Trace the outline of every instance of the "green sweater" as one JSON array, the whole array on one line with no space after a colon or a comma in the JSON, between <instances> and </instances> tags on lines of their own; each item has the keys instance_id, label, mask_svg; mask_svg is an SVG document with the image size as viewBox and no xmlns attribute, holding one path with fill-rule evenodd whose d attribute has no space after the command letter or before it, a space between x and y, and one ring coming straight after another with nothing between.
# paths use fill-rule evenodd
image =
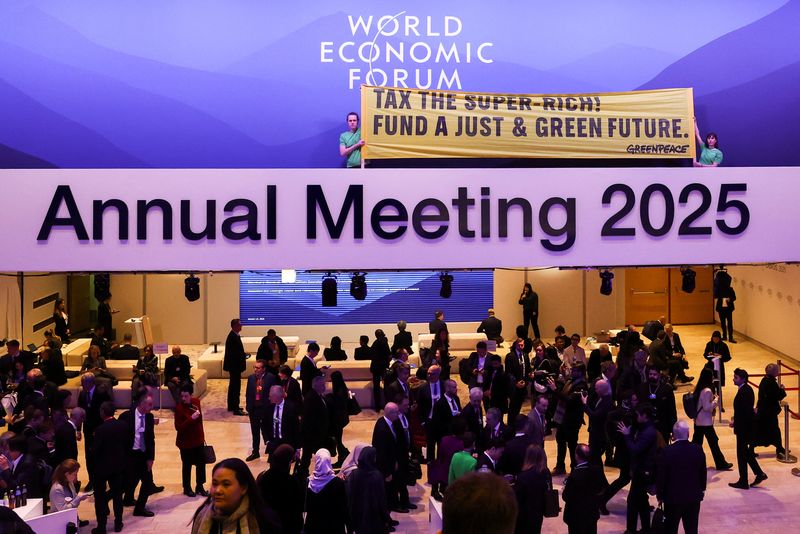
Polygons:
<instances>
[{"instance_id":1,"label":"green sweater","mask_svg":"<svg viewBox=\"0 0 800 534\"><path fill-rule=\"evenodd\" d=\"M449 471L448 484L452 484L455 480L468 473L474 471L477 465L477 461L470 452L464 451L460 451L453 456L451 462Z\"/></svg>"}]
</instances>

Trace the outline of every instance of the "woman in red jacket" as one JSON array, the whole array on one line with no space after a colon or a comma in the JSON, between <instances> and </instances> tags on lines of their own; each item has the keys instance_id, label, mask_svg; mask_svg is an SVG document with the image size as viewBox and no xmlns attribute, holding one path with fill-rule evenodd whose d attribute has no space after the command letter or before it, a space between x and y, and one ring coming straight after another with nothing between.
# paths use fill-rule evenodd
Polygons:
<instances>
[{"instance_id":1,"label":"woman in red jacket","mask_svg":"<svg viewBox=\"0 0 800 534\"><path fill-rule=\"evenodd\" d=\"M202 415L199 398L192 397L193 387L190 383L181 387L180 401L176 406L175 412L176 444L180 451L182 467L183 494L189 497L200 495L206 497L210 494L202 487L206 480L205 466L203 454L204 440L204 435ZM192 465L196 467L196 488L192 491L190 481Z\"/></svg>"}]
</instances>

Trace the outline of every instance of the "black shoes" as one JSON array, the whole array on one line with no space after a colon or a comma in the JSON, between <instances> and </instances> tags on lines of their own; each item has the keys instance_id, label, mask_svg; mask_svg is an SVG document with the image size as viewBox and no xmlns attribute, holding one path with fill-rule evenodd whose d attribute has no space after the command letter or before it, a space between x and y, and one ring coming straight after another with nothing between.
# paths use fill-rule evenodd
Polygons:
<instances>
[{"instance_id":1,"label":"black shoes","mask_svg":"<svg viewBox=\"0 0 800 534\"><path fill-rule=\"evenodd\" d=\"M154 517L155 513L148 509L144 508L145 509L139 509L141 510L134 509L133 514L133 516L150 517Z\"/></svg>"},{"instance_id":2,"label":"black shoes","mask_svg":"<svg viewBox=\"0 0 800 534\"><path fill-rule=\"evenodd\" d=\"M410 510L414 510L418 508L418 506L414 504L410 503L407 503L402 505L403 507L408 509Z\"/></svg>"},{"instance_id":3,"label":"black shoes","mask_svg":"<svg viewBox=\"0 0 800 534\"><path fill-rule=\"evenodd\" d=\"M551 475L554 476L561 476L566 475L566 472L565 467L560 467L557 466L552 470Z\"/></svg>"},{"instance_id":4,"label":"black shoes","mask_svg":"<svg viewBox=\"0 0 800 534\"><path fill-rule=\"evenodd\" d=\"M750 488L747 482L737 481L737 482L728 484L730 487L738 489L742 489L746 490Z\"/></svg>"},{"instance_id":5,"label":"black shoes","mask_svg":"<svg viewBox=\"0 0 800 534\"><path fill-rule=\"evenodd\" d=\"M249 455L245 460L247 462L249 462L257 459L260 458L260 454L259 453L254 451L254 452Z\"/></svg>"},{"instance_id":6,"label":"black shoes","mask_svg":"<svg viewBox=\"0 0 800 534\"><path fill-rule=\"evenodd\" d=\"M151 496L153 494L159 493L164 491L165 487L166 486L157 486L155 485L151 487L150 492Z\"/></svg>"},{"instance_id":7,"label":"black shoes","mask_svg":"<svg viewBox=\"0 0 800 534\"><path fill-rule=\"evenodd\" d=\"M122 520L115 520L114 525L114 532L118 533L122 531L124 525Z\"/></svg>"},{"instance_id":8,"label":"black shoes","mask_svg":"<svg viewBox=\"0 0 800 534\"><path fill-rule=\"evenodd\" d=\"M193 490L187 488L183 490L183 494L188 497L192 498L196 497L196 493L192 491Z\"/></svg>"},{"instance_id":9,"label":"black shoes","mask_svg":"<svg viewBox=\"0 0 800 534\"><path fill-rule=\"evenodd\" d=\"M80 527L84 527L88 525L90 521L86 520L79 520L78 522L78 526Z\"/></svg>"},{"instance_id":10,"label":"black shoes","mask_svg":"<svg viewBox=\"0 0 800 534\"><path fill-rule=\"evenodd\" d=\"M247 416L248 414L242 410L241 409L237 409L232 411L233 415L238 416Z\"/></svg>"},{"instance_id":11,"label":"black shoes","mask_svg":"<svg viewBox=\"0 0 800 534\"><path fill-rule=\"evenodd\" d=\"M194 491L197 495L199 495L203 497L207 497L209 496L209 492L205 490L202 486L197 486Z\"/></svg>"},{"instance_id":12,"label":"black shoes","mask_svg":"<svg viewBox=\"0 0 800 534\"><path fill-rule=\"evenodd\" d=\"M694 377L685 375L679 378L679 380L680 382L685 384L686 383L692 382L694 379Z\"/></svg>"},{"instance_id":13,"label":"black shoes","mask_svg":"<svg viewBox=\"0 0 800 534\"><path fill-rule=\"evenodd\" d=\"M721 471L730 471L734 468L732 463L727 463L715 468L716 470Z\"/></svg>"},{"instance_id":14,"label":"black shoes","mask_svg":"<svg viewBox=\"0 0 800 534\"><path fill-rule=\"evenodd\" d=\"M761 472L763 473L756 475L756 477L754 481L750 484L751 487L759 485L762 482L768 479L768 477L765 473Z\"/></svg>"}]
</instances>

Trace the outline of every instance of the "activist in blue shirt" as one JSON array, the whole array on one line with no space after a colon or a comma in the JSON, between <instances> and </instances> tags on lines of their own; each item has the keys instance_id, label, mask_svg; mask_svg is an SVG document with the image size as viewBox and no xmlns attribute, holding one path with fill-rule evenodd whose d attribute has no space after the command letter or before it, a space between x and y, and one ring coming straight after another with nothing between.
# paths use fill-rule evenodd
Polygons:
<instances>
[{"instance_id":1,"label":"activist in blue shirt","mask_svg":"<svg viewBox=\"0 0 800 534\"><path fill-rule=\"evenodd\" d=\"M694 162L694 167L716 167L720 165L723 158L723 154L719 148L717 133L710 132L706 137L705 142L702 138L696 120L695 121L695 132L697 141L701 148L701 152L698 160Z\"/></svg>"},{"instance_id":2,"label":"activist in blue shirt","mask_svg":"<svg viewBox=\"0 0 800 534\"><path fill-rule=\"evenodd\" d=\"M341 156L346 158L346 166L349 168L356 168L361 166L361 148L365 143L361 138L361 131L359 125L359 115L355 112L350 112L347 116L348 131L342 133L339 138L339 148Z\"/></svg>"}]
</instances>

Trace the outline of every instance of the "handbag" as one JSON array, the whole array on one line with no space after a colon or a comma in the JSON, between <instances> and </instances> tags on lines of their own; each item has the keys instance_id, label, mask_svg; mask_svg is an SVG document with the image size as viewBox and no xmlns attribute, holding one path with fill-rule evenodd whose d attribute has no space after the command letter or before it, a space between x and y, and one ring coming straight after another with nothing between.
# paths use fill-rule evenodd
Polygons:
<instances>
[{"instance_id":1,"label":"handbag","mask_svg":"<svg viewBox=\"0 0 800 534\"><path fill-rule=\"evenodd\" d=\"M359 415L362 411L360 404L354 395L351 393L347 401L347 412L349 416Z\"/></svg>"},{"instance_id":2,"label":"handbag","mask_svg":"<svg viewBox=\"0 0 800 534\"><path fill-rule=\"evenodd\" d=\"M552 487L552 480L548 484L548 489L545 493L544 512L544 517L558 517L561 510L558 490Z\"/></svg>"},{"instance_id":3,"label":"handbag","mask_svg":"<svg viewBox=\"0 0 800 534\"><path fill-rule=\"evenodd\" d=\"M658 507L654 511L651 521L651 528L650 532L653 534L663 534L666 532L665 525L665 519L664 512L663 503L659 503Z\"/></svg>"},{"instance_id":4,"label":"handbag","mask_svg":"<svg viewBox=\"0 0 800 534\"><path fill-rule=\"evenodd\" d=\"M203 460L205 464L216 464L216 456L214 448L210 445L204 444L203 447Z\"/></svg>"}]
</instances>

